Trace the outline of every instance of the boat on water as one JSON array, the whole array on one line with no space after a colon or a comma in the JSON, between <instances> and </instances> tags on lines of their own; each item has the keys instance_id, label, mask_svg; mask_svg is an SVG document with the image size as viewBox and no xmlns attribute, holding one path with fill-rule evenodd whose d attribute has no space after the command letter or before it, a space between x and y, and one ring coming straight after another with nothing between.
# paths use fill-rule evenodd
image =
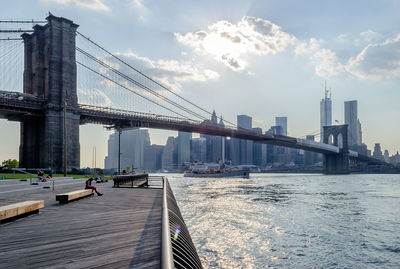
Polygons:
<instances>
[{"instance_id":1,"label":"boat on water","mask_svg":"<svg viewBox=\"0 0 400 269\"><path fill-rule=\"evenodd\" d=\"M247 168L238 167L229 165L225 163L221 164L213 163L192 163L189 167L184 173L184 177L188 177L211 178L222 178L226 177L245 178L249 178L249 174L250 170Z\"/></svg>"}]
</instances>

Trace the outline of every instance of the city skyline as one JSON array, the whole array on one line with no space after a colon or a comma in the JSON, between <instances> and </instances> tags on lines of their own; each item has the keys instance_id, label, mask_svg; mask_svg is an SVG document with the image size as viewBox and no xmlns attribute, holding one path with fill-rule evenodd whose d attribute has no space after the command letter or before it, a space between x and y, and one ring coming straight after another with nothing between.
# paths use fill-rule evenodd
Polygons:
<instances>
[{"instance_id":1,"label":"city skyline","mask_svg":"<svg viewBox=\"0 0 400 269\"><path fill-rule=\"evenodd\" d=\"M83 2L62 0L35 1L34 7L23 1L16 3L7 2L0 14L1 19L18 18L43 19L49 10L58 16L69 18L80 25L80 30L131 62L180 93L211 111L214 107L219 117L232 121L237 115L244 114L253 117L253 127L261 127L265 132L273 124L276 116L286 115L289 119L288 134L297 137L304 137L319 128L319 102L323 96L322 84L326 78L333 91L332 117L344 124L344 101L358 100L358 113L363 125L363 140L371 150L377 142L392 155L399 149L398 135L400 127L395 124L400 116L397 102L400 98L399 87L399 56L396 51L400 44L398 32L393 25L398 25L399 4L394 1L388 1L381 5L368 1L363 1L355 18L346 13L342 14L343 18L339 20L338 9L350 10L358 4L339 2L322 7L316 0L304 6L290 1L291 6L305 13L295 14L276 1L265 2L251 1L244 3L237 2L203 3L192 2L181 5L148 1L125 1L113 2L96 0ZM93 146L97 148L99 158L105 154L109 132L105 131L102 126L81 126L81 167L90 166ZM1 120L2 137L7 143L2 144L3 151L0 159L18 158L19 134L19 123ZM176 132L149 130L151 141L156 144L164 144L170 135L177 136ZM177 15L166 24L165 9ZM379 69L374 69L371 54L377 56ZM266 37L277 42L275 47L270 47ZM390 54L395 61L391 66L385 56ZM228 55L221 54L221 48L226 48ZM211 6L213 11L210 16L205 15ZM247 40L243 36L244 31L250 34ZM305 19L310 12L314 12L312 18ZM203 34L207 39L201 40L199 34ZM139 16L126 16L135 13ZM228 11L223 5L229 5ZM156 44L165 44L162 48ZM313 7L309 12L306 7ZM254 49L257 44L259 50Z\"/></svg>"}]
</instances>

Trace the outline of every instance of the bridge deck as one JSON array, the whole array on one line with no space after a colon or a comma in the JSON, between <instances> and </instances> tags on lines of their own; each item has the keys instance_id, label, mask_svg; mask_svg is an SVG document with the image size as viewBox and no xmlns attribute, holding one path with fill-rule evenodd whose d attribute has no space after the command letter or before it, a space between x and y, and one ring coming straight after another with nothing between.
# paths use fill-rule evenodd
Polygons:
<instances>
[{"instance_id":1,"label":"bridge deck","mask_svg":"<svg viewBox=\"0 0 400 269\"><path fill-rule=\"evenodd\" d=\"M69 185L57 187L55 191L45 190L28 194L23 192L12 197L1 195L1 184L0 188L0 206L18 201L40 199L45 200L45 208L41 210L39 214L30 216L8 223L0 224L0 263L2 268L125 268L160 268L160 248L162 212L162 189L112 189L112 182L96 185L105 195L100 197L96 196L61 205L55 201L55 194L81 188L82 185Z\"/></svg>"}]
</instances>

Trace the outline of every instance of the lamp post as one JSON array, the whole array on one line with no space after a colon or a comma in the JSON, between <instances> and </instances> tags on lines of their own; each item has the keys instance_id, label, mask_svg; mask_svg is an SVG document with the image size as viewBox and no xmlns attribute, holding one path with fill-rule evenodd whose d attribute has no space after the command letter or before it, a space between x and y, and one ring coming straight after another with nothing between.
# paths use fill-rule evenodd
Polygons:
<instances>
[{"instance_id":1,"label":"lamp post","mask_svg":"<svg viewBox=\"0 0 400 269\"><path fill-rule=\"evenodd\" d=\"M67 132L66 127L67 129L66 118L66 112L67 102L65 99L64 104L64 117L63 121L64 129L64 163L63 162L64 177L66 177L67 173Z\"/></svg>"},{"instance_id":2,"label":"lamp post","mask_svg":"<svg viewBox=\"0 0 400 269\"><path fill-rule=\"evenodd\" d=\"M121 145L120 144L121 140L120 142L121 138L121 131L122 133L121 129L118 129L118 174L121 174L120 169L120 158L121 154L120 147Z\"/></svg>"}]
</instances>

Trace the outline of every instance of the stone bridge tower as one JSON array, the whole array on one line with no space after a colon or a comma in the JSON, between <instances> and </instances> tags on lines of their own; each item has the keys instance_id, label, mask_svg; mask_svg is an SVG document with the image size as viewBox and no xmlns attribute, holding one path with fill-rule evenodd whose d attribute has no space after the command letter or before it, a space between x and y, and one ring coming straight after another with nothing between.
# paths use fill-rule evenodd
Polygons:
<instances>
[{"instance_id":1,"label":"stone bridge tower","mask_svg":"<svg viewBox=\"0 0 400 269\"><path fill-rule=\"evenodd\" d=\"M48 23L44 26L36 25L32 34L26 33L22 35L25 44L23 89L24 93L31 94L46 101L42 118L26 118L21 122L20 161L20 167L35 168L51 168L58 171L63 169L64 155L67 159L67 168L79 168L80 162L79 127L80 116L77 112L77 73L75 57L75 40L77 25L67 19L60 17L56 17L50 14L46 19ZM65 121L65 129L64 125L64 106L67 102ZM64 139L64 129L66 133L66 139ZM66 147L63 146L66 141Z\"/></svg>"},{"instance_id":2,"label":"stone bridge tower","mask_svg":"<svg viewBox=\"0 0 400 269\"><path fill-rule=\"evenodd\" d=\"M323 143L332 144L340 148L339 154L325 154L323 162L325 174L350 174L349 165L349 160L348 137L348 125L337 125L333 126L323 126Z\"/></svg>"}]
</instances>

